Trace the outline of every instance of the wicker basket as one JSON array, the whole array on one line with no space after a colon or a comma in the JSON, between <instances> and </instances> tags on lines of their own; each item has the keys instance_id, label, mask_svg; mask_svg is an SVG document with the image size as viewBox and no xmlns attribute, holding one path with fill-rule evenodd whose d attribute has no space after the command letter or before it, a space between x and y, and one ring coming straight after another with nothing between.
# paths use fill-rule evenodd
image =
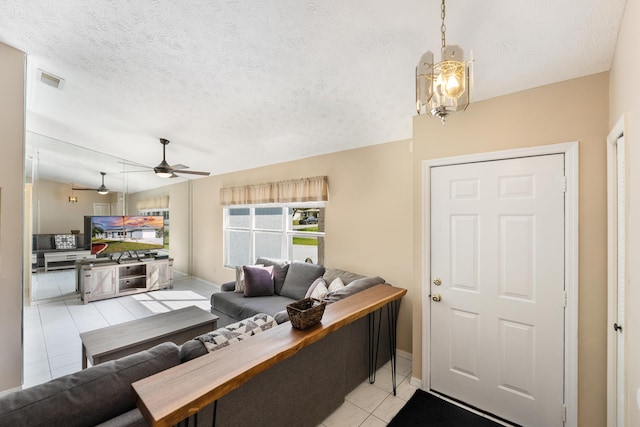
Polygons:
<instances>
[{"instance_id":1,"label":"wicker basket","mask_svg":"<svg viewBox=\"0 0 640 427\"><path fill-rule=\"evenodd\" d=\"M290 304L286 306L289 318L294 328L302 330L309 328L319 323L322 318L326 304L326 302L310 298L306 298Z\"/></svg>"}]
</instances>

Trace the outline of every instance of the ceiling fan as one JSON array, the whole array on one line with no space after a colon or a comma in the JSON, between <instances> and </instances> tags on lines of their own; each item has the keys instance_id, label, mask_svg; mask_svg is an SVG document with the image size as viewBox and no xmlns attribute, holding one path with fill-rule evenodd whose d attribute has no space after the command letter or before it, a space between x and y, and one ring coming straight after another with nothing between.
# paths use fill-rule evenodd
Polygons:
<instances>
[{"instance_id":1,"label":"ceiling fan","mask_svg":"<svg viewBox=\"0 0 640 427\"><path fill-rule=\"evenodd\" d=\"M152 169L157 176L163 178L175 178L179 176L179 174L188 174L205 176L209 176L210 172L195 171L187 170L190 167L180 164L176 164L172 166L166 161L166 146L171 142L168 140L160 137L160 141L163 146L163 158L160 164L155 167L151 167L135 163L123 162L125 164L138 167L142 167ZM125 173L134 172L143 172L141 171L125 171Z\"/></svg>"},{"instance_id":2,"label":"ceiling fan","mask_svg":"<svg viewBox=\"0 0 640 427\"><path fill-rule=\"evenodd\" d=\"M97 188L93 188L77 187L72 186L72 190L76 191L87 190L96 191L99 193L97 194L105 195L109 193L109 189L105 186L104 182L104 178L106 174L105 172L99 172L102 176L102 182L101 186Z\"/></svg>"}]
</instances>

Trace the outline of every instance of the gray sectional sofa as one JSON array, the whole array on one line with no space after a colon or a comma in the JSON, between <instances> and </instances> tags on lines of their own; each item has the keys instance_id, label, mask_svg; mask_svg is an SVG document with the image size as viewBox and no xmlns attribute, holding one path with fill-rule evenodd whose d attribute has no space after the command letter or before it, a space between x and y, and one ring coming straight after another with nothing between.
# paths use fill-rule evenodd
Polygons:
<instances>
[{"instance_id":1,"label":"gray sectional sofa","mask_svg":"<svg viewBox=\"0 0 640 427\"><path fill-rule=\"evenodd\" d=\"M324 299L329 303L345 298L355 293L386 281L380 277L367 277L336 268L327 268L317 265L295 261L291 263L286 260L263 258L258 258L255 265L273 266L273 280L274 284L273 295L265 296L246 297L243 292L235 292L236 286L236 281L224 283L221 287L221 292L212 294L211 299L211 313L219 316L218 325L223 326L254 315L258 313L265 313L274 317L279 324L289 320L286 310L286 306L291 303L304 298L307 291L317 277L323 277L327 285L339 276L346 287L330 293Z\"/></svg>"},{"instance_id":2,"label":"gray sectional sofa","mask_svg":"<svg viewBox=\"0 0 640 427\"><path fill-rule=\"evenodd\" d=\"M368 378L370 357L369 333L379 337L376 368L380 367L390 359L390 349L387 310L381 310L372 323L366 316L331 333L256 376L218 400L216 412L216 426L316 426L340 406L348 393ZM0 425L23 426L142 426L146 424L137 406L131 383L208 353L207 339L195 337L181 346L170 343L163 343L151 349L98 365L36 386L0 397ZM327 269L315 265L266 259L257 260L264 265L274 265L274 296L248 297L232 291L236 283L223 285L224 291L212 296L212 312L227 319L214 333L227 338L237 325L261 317L263 312L275 318L280 327L290 327L282 324L288 320L285 308L287 304L303 297L312 281L321 275L329 283L339 276L346 286L325 296L328 302L336 301L385 281L378 277L369 278L338 269ZM197 420L199 425L212 425L213 405L200 410ZM232 339L228 345L242 346L253 334L240 340ZM194 425L191 418L186 425Z\"/></svg>"},{"instance_id":3,"label":"gray sectional sofa","mask_svg":"<svg viewBox=\"0 0 640 427\"><path fill-rule=\"evenodd\" d=\"M218 400L215 425L241 427L315 426L319 424L342 404L346 395L368 377L369 347L367 337L370 322L364 317L333 332L256 376ZM131 383L208 353L205 341L197 337L180 346L170 343L164 343L150 349L58 378L43 384L0 397L0 426L59 426L69 427L98 426L106 427L143 426L147 424L137 406ZM378 350L378 368L390 359L389 341L381 338ZM213 425L213 404L198 412L197 425ZM386 310L382 310L381 337L388 336ZM241 340L234 340L230 345L241 346L253 337L252 331ZM226 337L232 326L220 333L220 329L212 332ZM191 418L184 425L193 426L195 419Z\"/></svg>"}]
</instances>

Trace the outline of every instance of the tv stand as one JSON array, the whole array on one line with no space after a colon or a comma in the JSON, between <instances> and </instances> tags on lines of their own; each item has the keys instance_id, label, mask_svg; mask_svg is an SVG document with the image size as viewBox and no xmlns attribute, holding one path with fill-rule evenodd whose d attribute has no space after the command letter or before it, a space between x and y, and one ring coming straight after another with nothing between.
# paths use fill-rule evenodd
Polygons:
<instances>
[{"instance_id":1,"label":"tv stand","mask_svg":"<svg viewBox=\"0 0 640 427\"><path fill-rule=\"evenodd\" d=\"M81 298L84 303L92 301L128 295L173 287L173 259L156 259L151 258L131 261L127 260L107 261L108 262L88 261L76 263L77 283Z\"/></svg>"}]
</instances>

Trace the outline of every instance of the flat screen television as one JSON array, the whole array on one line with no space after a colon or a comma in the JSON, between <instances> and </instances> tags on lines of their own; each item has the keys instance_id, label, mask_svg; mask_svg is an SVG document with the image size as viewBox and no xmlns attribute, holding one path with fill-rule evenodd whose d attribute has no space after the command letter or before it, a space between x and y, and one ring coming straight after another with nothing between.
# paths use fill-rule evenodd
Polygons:
<instances>
[{"instance_id":1,"label":"flat screen television","mask_svg":"<svg viewBox=\"0 0 640 427\"><path fill-rule=\"evenodd\" d=\"M99 256L115 253L146 251L164 248L164 216L84 216L86 249L90 249L92 254Z\"/></svg>"}]
</instances>

